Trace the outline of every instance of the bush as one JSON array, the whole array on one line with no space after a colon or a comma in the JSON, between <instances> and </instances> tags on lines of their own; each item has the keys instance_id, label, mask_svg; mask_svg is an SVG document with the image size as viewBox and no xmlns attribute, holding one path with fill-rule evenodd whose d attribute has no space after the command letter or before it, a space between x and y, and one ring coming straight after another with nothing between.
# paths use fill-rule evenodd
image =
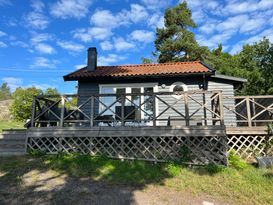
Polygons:
<instances>
[{"instance_id":1,"label":"bush","mask_svg":"<svg viewBox=\"0 0 273 205\"><path fill-rule=\"evenodd\" d=\"M232 150L229 155L229 166L232 167L236 169L243 169L247 167L247 163L243 160L237 155L236 155L234 150Z\"/></svg>"},{"instance_id":2,"label":"bush","mask_svg":"<svg viewBox=\"0 0 273 205\"><path fill-rule=\"evenodd\" d=\"M13 100L12 104L11 105L10 110L16 120L23 121L31 118L32 108L33 97L42 94L42 90L34 87L30 88L22 88L20 87L16 89L12 96Z\"/></svg>"}]
</instances>

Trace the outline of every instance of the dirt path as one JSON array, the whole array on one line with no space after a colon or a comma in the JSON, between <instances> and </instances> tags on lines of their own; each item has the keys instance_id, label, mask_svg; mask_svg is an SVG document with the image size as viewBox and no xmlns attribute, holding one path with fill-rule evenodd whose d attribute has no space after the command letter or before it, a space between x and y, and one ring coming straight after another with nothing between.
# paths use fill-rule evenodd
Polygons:
<instances>
[{"instance_id":1,"label":"dirt path","mask_svg":"<svg viewBox=\"0 0 273 205\"><path fill-rule=\"evenodd\" d=\"M21 176L20 183L13 178L10 183L4 183L0 181L0 204L7 204L11 205L16 204L30 204L37 205L62 204L69 205L80 204L84 205L88 204L125 205L134 204L147 205L152 204L159 205L172 204L176 205L187 204L195 205L229 204L217 199L204 195L197 196L192 193L185 191L178 191L159 185L150 185L142 187L123 185L115 185L98 181L94 181L87 178L74 178L63 175L53 171L45 171L33 170ZM7 173L0 173L1 177Z\"/></svg>"}]
</instances>

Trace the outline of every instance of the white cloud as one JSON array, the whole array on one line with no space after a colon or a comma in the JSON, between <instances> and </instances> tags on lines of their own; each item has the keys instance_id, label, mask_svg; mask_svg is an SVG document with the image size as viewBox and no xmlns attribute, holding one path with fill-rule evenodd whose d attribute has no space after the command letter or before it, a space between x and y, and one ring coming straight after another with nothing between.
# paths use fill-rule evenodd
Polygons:
<instances>
[{"instance_id":1,"label":"white cloud","mask_svg":"<svg viewBox=\"0 0 273 205\"><path fill-rule=\"evenodd\" d=\"M31 28L43 30L43 29L47 28L50 22L49 23L49 19L45 14L44 16L43 10L45 6L43 2L39 0L32 0L31 2L31 6L33 10L34 11L29 12L24 18L25 21L27 26L31 27Z\"/></svg>"},{"instance_id":2,"label":"white cloud","mask_svg":"<svg viewBox=\"0 0 273 205\"><path fill-rule=\"evenodd\" d=\"M99 56L98 59L98 65L103 66L112 65L110 64L117 63L119 61L126 59L124 58L126 57L115 54L110 54L106 56Z\"/></svg>"},{"instance_id":3,"label":"white cloud","mask_svg":"<svg viewBox=\"0 0 273 205\"><path fill-rule=\"evenodd\" d=\"M12 5L10 4L12 4L10 0L0 0L0 6Z\"/></svg>"},{"instance_id":4,"label":"white cloud","mask_svg":"<svg viewBox=\"0 0 273 205\"><path fill-rule=\"evenodd\" d=\"M22 79L20 78L9 77L6 77L2 78L2 81L6 83L7 83L11 90L12 91L14 91L16 88L21 86L22 84Z\"/></svg>"},{"instance_id":5,"label":"white cloud","mask_svg":"<svg viewBox=\"0 0 273 205\"><path fill-rule=\"evenodd\" d=\"M31 42L34 44L46 41L53 40L53 36L51 34L47 33L33 33L32 35Z\"/></svg>"},{"instance_id":6,"label":"white cloud","mask_svg":"<svg viewBox=\"0 0 273 205\"><path fill-rule=\"evenodd\" d=\"M98 27L101 27L114 28L119 26L123 23L118 21L120 21L120 16L118 15L114 15L111 11L107 10L98 10L91 16L90 21L91 23Z\"/></svg>"},{"instance_id":7,"label":"white cloud","mask_svg":"<svg viewBox=\"0 0 273 205\"><path fill-rule=\"evenodd\" d=\"M72 32L73 33L73 37L80 40L84 42L89 42L93 40L91 39L104 40L108 38L113 35L113 34L110 29L106 28L96 27L91 27L93 28L83 29L85 28L79 29L78 29Z\"/></svg>"},{"instance_id":8,"label":"white cloud","mask_svg":"<svg viewBox=\"0 0 273 205\"><path fill-rule=\"evenodd\" d=\"M114 38L114 46L117 51L123 51L128 50L134 48L135 48L135 44L131 43L132 42L127 42L127 41L120 37L118 38Z\"/></svg>"},{"instance_id":9,"label":"white cloud","mask_svg":"<svg viewBox=\"0 0 273 205\"><path fill-rule=\"evenodd\" d=\"M126 20L127 18L131 20L131 22L137 23L142 21L148 18L149 14L148 13L144 7L138 4L132 4L130 5L131 9L128 11L123 11L121 14L121 16L125 17Z\"/></svg>"},{"instance_id":10,"label":"white cloud","mask_svg":"<svg viewBox=\"0 0 273 205\"><path fill-rule=\"evenodd\" d=\"M81 65L76 65L75 67L77 70L87 66L86 64L79 64Z\"/></svg>"},{"instance_id":11,"label":"white cloud","mask_svg":"<svg viewBox=\"0 0 273 205\"><path fill-rule=\"evenodd\" d=\"M152 9L153 10L158 9L165 8L170 5L170 0L141 0L141 1L148 9Z\"/></svg>"},{"instance_id":12,"label":"white cloud","mask_svg":"<svg viewBox=\"0 0 273 205\"><path fill-rule=\"evenodd\" d=\"M13 46L18 46L24 48L28 48L29 47L28 44L22 41L17 41L9 43Z\"/></svg>"},{"instance_id":13,"label":"white cloud","mask_svg":"<svg viewBox=\"0 0 273 205\"><path fill-rule=\"evenodd\" d=\"M228 1L227 5L223 8L221 12L223 13L230 14L234 14L247 13L256 11L260 11L272 8L273 6L273 1L269 0L264 0L256 1L250 0L247 0L243 1Z\"/></svg>"},{"instance_id":14,"label":"white cloud","mask_svg":"<svg viewBox=\"0 0 273 205\"><path fill-rule=\"evenodd\" d=\"M225 20L217 25L217 30L221 32L226 32L233 33L237 32L244 23L249 20L249 19L248 15L238 15L236 16L230 17Z\"/></svg>"},{"instance_id":15,"label":"white cloud","mask_svg":"<svg viewBox=\"0 0 273 205\"><path fill-rule=\"evenodd\" d=\"M259 35L252 36L248 38L238 42L239 43L235 44L229 52L232 54L235 54L241 51L243 47L244 44L252 44L261 40L265 37L271 41L272 43L273 41L273 30L271 29L267 29L263 31L258 34Z\"/></svg>"},{"instance_id":16,"label":"white cloud","mask_svg":"<svg viewBox=\"0 0 273 205\"><path fill-rule=\"evenodd\" d=\"M53 16L64 19L71 18L75 18L79 19L86 16L88 12L89 6L91 5L92 1L90 0L58 0L56 3L51 6L51 8L50 12Z\"/></svg>"},{"instance_id":17,"label":"white cloud","mask_svg":"<svg viewBox=\"0 0 273 205\"><path fill-rule=\"evenodd\" d=\"M40 29L42 30L48 27L49 23L49 19L43 14L39 12L34 11L29 13L25 16L25 20L28 26L33 28L36 29Z\"/></svg>"},{"instance_id":18,"label":"white cloud","mask_svg":"<svg viewBox=\"0 0 273 205\"><path fill-rule=\"evenodd\" d=\"M57 60L50 60L46 58L42 57L36 57L34 60L33 64L29 66L31 67L29 68L55 68L57 64L61 63Z\"/></svg>"},{"instance_id":19,"label":"white cloud","mask_svg":"<svg viewBox=\"0 0 273 205\"><path fill-rule=\"evenodd\" d=\"M261 19L261 18L259 19L250 19L242 24L241 29L240 27L240 32L242 33L255 31L256 32L257 32L262 29L263 29L263 28L266 24L266 23L265 19Z\"/></svg>"},{"instance_id":20,"label":"white cloud","mask_svg":"<svg viewBox=\"0 0 273 205\"><path fill-rule=\"evenodd\" d=\"M110 43L110 41L104 41L100 43L100 45L102 49L103 50L108 51L113 49L113 45L114 44Z\"/></svg>"},{"instance_id":21,"label":"white cloud","mask_svg":"<svg viewBox=\"0 0 273 205\"><path fill-rule=\"evenodd\" d=\"M0 42L0 48L6 48L7 46L7 44L1 41Z\"/></svg>"},{"instance_id":22,"label":"white cloud","mask_svg":"<svg viewBox=\"0 0 273 205\"><path fill-rule=\"evenodd\" d=\"M153 42L155 37L153 32L144 30L137 30L133 31L130 35L132 39L140 42L147 43Z\"/></svg>"},{"instance_id":23,"label":"white cloud","mask_svg":"<svg viewBox=\"0 0 273 205\"><path fill-rule=\"evenodd\" d=\"M57 41L57 44L64 49L65 49L72 52L79 52L83 50L84 50L85 47L83 45L76 43L75 43L71 41Z\"/></svg>"},{"instance_id":24,"label":"white cloud","mask_svg":"<svg viewBox=\"0 0 273 205\"><path fill-rule=\"evenodd\" d=\"M31 6L34 10L38 12L42 12L45 6L43 2L39 0L32 0L31 2Z\"/></svg>"},{"instance_id":25,"label":"white cloud","mask_svg":"<svg viewBox=\"0 0 273 205\"><path fill-rule=\"evenodd\" d=\"M39 43L35 45L35 48L38 52L46 54L52 54L56 52L55 49L51 46L47 44L43 43Z\"/></svg>"},{"instance_id":26,"label":"white cloud","mask_svg":"<svg viewBox=\"0 0 273 205\"><path fill-rule=\"evenodd\" d=\"M95 25L96 27L105 28L111 29L119 27L123 25L127 25L131 23L137 23L143 21L148 18L149 14L148 13L144 7L138 4L131 4L130 6L130 10L122 10L122 11L115 14L113 13L109 10L98 10L92 15L90 19L90 23Z\"/></svg>"},{"instance_id":27,"label":"white cloud","mask_svg":"<svg viewBox=\"0 0 273 205\"><path fill-rule=\"evenodd\" d=\"M5 33L6 32L0 31L0 32L0 37L8 35Z\"/></svg>"},{"instance_id":28,"label":"white cloud","mask_svg":"<svg viewBox=\"0 0 273 205\"><path fill-rule=\"evenodd\" d=\"M154 13L153 15L149 17L148 24L148 25L153 27L154 28L163 28L164 26L164 15L160 13Z\"/></svg>"}]
</instances>

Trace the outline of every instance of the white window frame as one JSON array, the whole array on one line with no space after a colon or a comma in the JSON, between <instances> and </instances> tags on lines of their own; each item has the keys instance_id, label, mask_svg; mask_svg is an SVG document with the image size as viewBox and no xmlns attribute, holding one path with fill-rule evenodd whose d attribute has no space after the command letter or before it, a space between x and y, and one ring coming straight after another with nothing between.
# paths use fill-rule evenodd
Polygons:
<instances>
[{"instance_id":1,"label":"white window frame","mask_svg":"<svg viewBox=\"0 0 273 205\"><path fill-rule=\"evenodd\" d=\"M173 92L174 87L178 85L181 85L183 88L183 92L187 92L188 90L188 89L187 85L182 82L178 81L176 82L175 82L170 86L169 91L172 92ZM180 95L172 95L172 97L177 99L181 97Z\"/></svg>"},{"instance_id":2,"label":"white window frame","mask_svg":"<svg viewBox=\"0 0 273 205\"><path fill-rule=\"evenodd\" d=\"M153 92L156 93L158 92L158 83L130 83L126 84L99 84L99 93L102 94L102 91L104 87L117 88L125 88L125 92L128 94L131 93L131 89L134 88L139 88L141 89L141 93L144 93L144 88L147 87L153 87ZM159 111L158 104L158 99L156 99L155 104L155 109L156 117L158 114L158 109ZM144 101L144 96L141 96L141 103L145 102ZM144 116L144 112L141 112L141 117L143 120ZM144 110L144 105L142 105L141 108L142 109ZM130 97L129 96L128 97L131 101ZM102 109L100 106L100 110ZM156 123L157 125L157 122Z\"/></svg>"}]
</instances>

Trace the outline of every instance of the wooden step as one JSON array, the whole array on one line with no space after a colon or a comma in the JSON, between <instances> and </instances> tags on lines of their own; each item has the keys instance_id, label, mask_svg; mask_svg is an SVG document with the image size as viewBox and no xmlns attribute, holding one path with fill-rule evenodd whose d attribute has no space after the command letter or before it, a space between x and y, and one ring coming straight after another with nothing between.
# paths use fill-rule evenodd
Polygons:
<instances>
[{"instance_id":1,"label":"wooden step","mask_svg":"<svg viewBox=\"0 0 273 205\"><path fill-rule=\"evenodd\" d=\"M26 135L18 134L0 134L0 139L12 139L16 140L19 139L17 140L24 139L26 138Z\"/></svg>"},{"instance_id":2,"label":"wooden step","mask_svg":"<svg viewBox=\"0 0 273 205\"><path fill-rule=\"evenodd\" d=\"M6 149L14 149L12 148L24 149L25 148L25 144L21 143L22 144L14 143L8 143L4 142L6 143L0 143L0 149L3 149L1 148Z\"/></svg>"},{"instance_id":3,"label":"wooden step","mask_svg":"<svg viewBox=\"0 0 273 205\"><path fill-rule=\"evenodd\" d=\"M1 157L6 156L19 156L27 154L23 151L6 151L4 152L0 151L0 155Z\"/></svg>"}]
</instances>

